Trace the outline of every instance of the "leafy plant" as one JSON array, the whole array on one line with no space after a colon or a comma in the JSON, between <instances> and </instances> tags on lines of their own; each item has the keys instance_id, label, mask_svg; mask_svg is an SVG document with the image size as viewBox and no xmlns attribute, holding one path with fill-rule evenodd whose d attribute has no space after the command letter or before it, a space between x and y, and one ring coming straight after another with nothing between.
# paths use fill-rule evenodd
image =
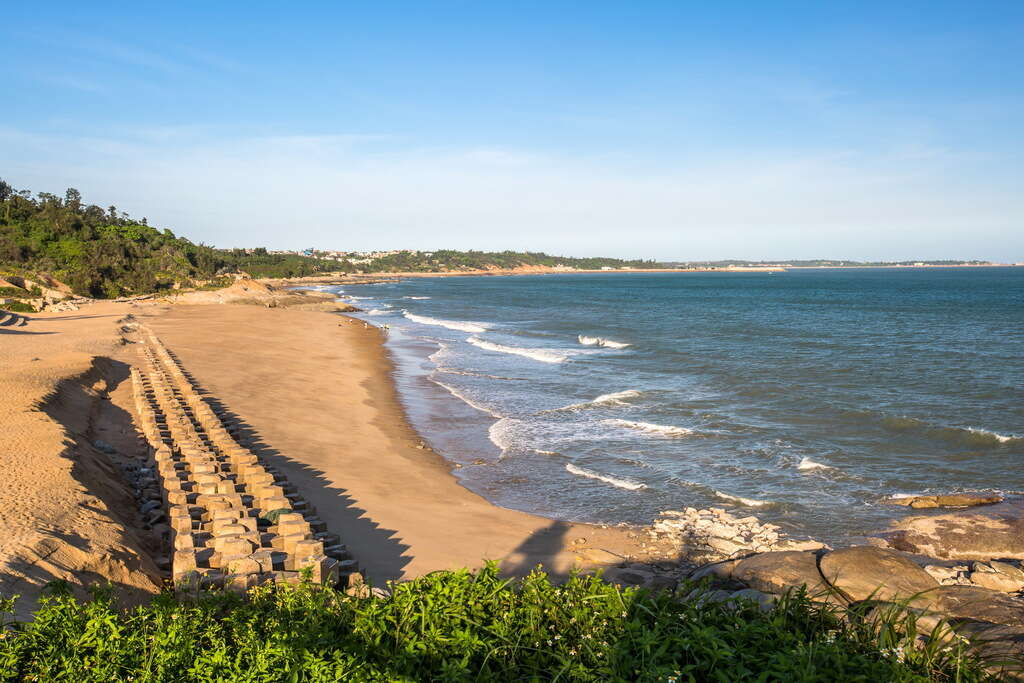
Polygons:
<instances>
[{"instance_id":1,"label":"leafy plant","mask_svg":"<svg viewBox=\"0 0 1024 683\"><path fill-rule=\"evenodd\" d=\"M923 653L905 624L894 619L883 650L876 632L846 623L830 608L814 603L801 593L789 596L768 612L751 602L728 605L632 589L622 590L595 577L575 576L560 586L538 570L521 580L503 579L491 564L480 571L439 572L392 586L391 597L355 597L307 583L297 587L259 587L242 596L221 592L186 600L166 592L144 606L119 612L109 591L97 591L89 602L78 601L63 587L47 598L31 622L6 622L0 635L0 680L81 681L730 681L982 681L990 678L964 648ZM12 610L11 600L0 605L0 609ZM902 646L900 657L888 649Z\"/></svg>"}]
</instances>

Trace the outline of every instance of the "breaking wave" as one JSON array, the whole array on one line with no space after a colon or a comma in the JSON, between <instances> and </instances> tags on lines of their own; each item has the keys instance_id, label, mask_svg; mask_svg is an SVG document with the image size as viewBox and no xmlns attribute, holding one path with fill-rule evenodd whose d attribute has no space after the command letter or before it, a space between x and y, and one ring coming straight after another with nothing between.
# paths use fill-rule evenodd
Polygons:
<instances>
[{"instance_id":1,"label":"breaking wave","mask_svg":"<svg viewBox=\"0 0 1024 683\"><path fill-rule=\"evenodd\" d=\"M799 471L832 470L836 468L814 461L807 457L803 457L797 467Z\"/></svg>"},{"instance_id":2,"label":"breaking wave","mask_svg":"<svg viewBox=\"0 0 1024 683\"><path fill-rule=\"evenodd\" d=\"M592 400L568 405L554 410L563 411L578 410L584 408L603 405L626 405L623 399L632 398L640 396L641 392L636 390L626 390L623 391L600 395Z\"/></svg>"},{"instance_id":3,"label":"breaking wave","mask_svg":"<svg viewBox=\"0 0 1024 683\"><path fill-rule=\"evenodd\" d=\"M724 500L745 506L752 507L763 507L773 504L772 501L765 501L730 495L716 490L715 495Z\"/></svg>"},{"instance_id":4,"label":"breaking wave","mask_svg":"<svg viewBox=\"0 0 1024 683\"><path fill-rule=\"evenodd\" d=\"M618 349L626 348L632 345L628 343L615 341L599 337L593 337L582 335L578 335L578 340L580 344L588 346L594 346Z\"/></svg>"},{"instance_id":5,"label":"breaking wave","mask_svg":"<svg viewBox=\"0 0 1024 683\"><path fill-rule=\"evenodd\" d=\"M372 309L367 311L367 315L385 315L391 312L387 309Z\"/></svg>"},{"instance_id":6,"label":"breaking wave","mask_svg":"<svg viewBox=\"0 0 1024 683\"><path fill-rule=\"evenodd\" d=\"M900 432L916 432L951 442L957 442L972 446L984 446L995 447L999 445L1024 441L1024 437L1016 435L1007 435L983 428L937 425L915 418L903 416L887 416L882 418L881 423L889 430Z\"/></svg>"},{"instance_id":7,"label":"breaking wave","mask_svg":"<svg viewBox=\"0 0 1024 683\"><path fill-rule=\"evenodd\" d=\"M517 355L542 362L551 363L560 363L565 361L573 353L566 351L561 351L548 349L515 347L489 342L474 336L467 338L467 342L473 345L486 350L503 353Z\"/></svg>"},{"instance_id":8,"label":"breaking wave","mask_svg":"<svg viewBox=\"0 0 1024 683\"><path fill-rule=\"evenodd\" d=\"M570 463L565 465L565 469L569 472L576 475L601 481L626 490L638 490L647 488L645 484L626 478L620 478L604 474L577 466Z\"/></svg>"},{"instance_id":9,"label":"breaking wave","mask_svg":"<svg viewBox=\"0 0 1024 683\"><path fill-rule=\"evenodd\" d=\"M656 424L618 419L605 419L602 423L619 427L641 431L648 433L664 436L678 437L692 435L694 432L690 429L682 427Z\"/></svg>"},{"instance_id":10,"label":"breaking wave","mask_svg":"<svg viewBox=\"0 0 1024 683\"><path fill-rule=\"evenodd\" d=\"M478 333L485 332L488 328L485 324L477 322L463 321L454 321L434 318L413 314L407 311L403 311L403 316L414 322L426 325L438 326L453 330L474 333Z\"/></svg>"},{"instance_id":11,"label":"breaking wave","mask_svg":"<svg viewBox=\"0 0 1024 683\"><path fill-rule=\"evenodd\" d=\"M428 300L432 298L428 296L404 296L401 298L409 300Z\"/></svg>"}]
</instances>

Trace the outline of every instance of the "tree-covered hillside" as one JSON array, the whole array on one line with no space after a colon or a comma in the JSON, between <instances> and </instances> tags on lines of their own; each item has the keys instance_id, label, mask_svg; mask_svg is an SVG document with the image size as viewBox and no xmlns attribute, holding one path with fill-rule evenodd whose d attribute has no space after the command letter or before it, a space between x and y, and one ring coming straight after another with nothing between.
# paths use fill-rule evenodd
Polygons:
<instances>
[{"instance_id":1,"label":"tree-covered hillside","mask_svg":"<svg viewBox=\"0 0 1024 683\"><path fill-rule=\"evenodd\" d=\"M176 236L169 230L160 230L148 225L146 219L135 220L111 206L106 209L85 203L77 189L68 189L63 197L47 193L32 194L26 190L17 191L0 179L0 274L46 272L67 284L78 294L101 298L140 294L172 288L176 283L186 286L215 279L233 272L244 271L256 277L296 277L339 268L336 263L290 254L269 254L265 249L243 250L220 250Z\"/></svg>"}]
</instances>

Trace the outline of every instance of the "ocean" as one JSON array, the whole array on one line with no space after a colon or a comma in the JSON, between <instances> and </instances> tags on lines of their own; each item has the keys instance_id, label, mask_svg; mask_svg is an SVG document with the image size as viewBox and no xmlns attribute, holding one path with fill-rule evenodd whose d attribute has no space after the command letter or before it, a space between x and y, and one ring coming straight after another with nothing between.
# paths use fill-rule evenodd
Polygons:
<instances>
[{"instance_id":1,"label":"ocean","mask_svg":"<svg viewBox=\"0 0 1024 683\"><path fill-rule=\"evenodd\" d=\"M1024 491L1024 268L820 269L767 273L637 273L421 278L372 285L333 287L340 297L364 309L363 320L386 326L398 388L412 423L430 445L456 464L460 483L499 505L572 521L650 523L661 510L716 506L779 524L789 533L834 543L857 541L906 511L884 502L894 496L933 492Z\"/></svg>"}]
</instances>

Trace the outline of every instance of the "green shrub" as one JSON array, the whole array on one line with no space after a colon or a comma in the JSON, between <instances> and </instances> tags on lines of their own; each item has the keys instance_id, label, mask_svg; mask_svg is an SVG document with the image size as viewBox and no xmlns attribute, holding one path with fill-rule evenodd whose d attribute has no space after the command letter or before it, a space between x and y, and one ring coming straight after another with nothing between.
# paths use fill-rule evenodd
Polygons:
<instances>
[{"instance_id":1,"label":"green shrub","mask_svg":"<svg viewBox=\"0 0 1024 683\"><path fill-rule=\"evenodd\" d=\"M124 612L114 609L109 592L97 592L91 601L79 602L62 587L45 601L31 622L6 624L0 637L0 680L9 681L521 681L986 681L978 663L964 655L963 647L914 648L914 634L891 629L887 640L900 648L882 651L869 631L846 626L831 610L794 595L766 613L751 602L732 608L716 603L682 602L669 595L619 589L597 578L576 576L563 585L554 585L539 571L520 581L503 580L491 565L478 572L439 572L393 587L392 598L356 597L306 584L296 588L258 587L243 597L217 592L189 601L166 592L147 605Z\"/></svg>"},{"instance_id":2,"label":"green shrub","mask_svg":"<svg viewBox=\"0 0 1024 683\"><path fill-rule=\"evenodd\" d=\"M36 312L33 306L25 302L19 301L10 301L1 305L0 308L1 309L16 313L32 313Z\"/></svg>"}]
</instances>

